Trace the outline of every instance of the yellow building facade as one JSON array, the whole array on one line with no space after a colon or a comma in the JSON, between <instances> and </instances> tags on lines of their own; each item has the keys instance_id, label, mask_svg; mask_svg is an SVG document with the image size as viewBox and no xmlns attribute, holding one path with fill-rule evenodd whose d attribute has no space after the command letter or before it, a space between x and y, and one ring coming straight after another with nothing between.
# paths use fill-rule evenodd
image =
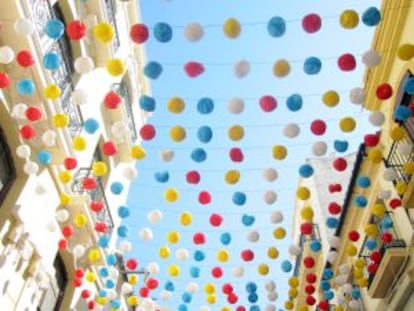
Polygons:
<instances>
[{"instance_id":1,"label":"yellow building facade","mask_svg":"<svg viewBox=\"0 0 414 311\"><path fill-rule=\"evenodd\" d=\"M143 75L141 65L146 62L143 46L133 44L129 36L131 26L141 22L136 1L96 0L84 1L0 0L1 35L0 46L1 95L0 100L0 267L0 310L20 311L81 310L134 310L138 304L153 305L152 301L138 302L138 298L132 294L132 287L137 281L139 274L148 274L145 270L136 271L127 261L132 245L122 238L116 243L118 233L126 228L121 226L122 213L127 213L127 207L123 206L131 182L136 176L135 161L145 155L140 146L139 130L148 118L148 113L140 109L139 98L142 94L151 95L150 85ZM86 29L79 41L68 37L67 32L57 38L47 33L46 24L52 20L60 21L66 29L73 20ZM104 105L104 99L110 90L123 100L119 106L109 108ZM108 74L108 61L115 59L124 65L116 73ZM109 31L110 39L105 42L97 39L98 25L103 25L104 32Z\"/></svg>"}]
</instances>

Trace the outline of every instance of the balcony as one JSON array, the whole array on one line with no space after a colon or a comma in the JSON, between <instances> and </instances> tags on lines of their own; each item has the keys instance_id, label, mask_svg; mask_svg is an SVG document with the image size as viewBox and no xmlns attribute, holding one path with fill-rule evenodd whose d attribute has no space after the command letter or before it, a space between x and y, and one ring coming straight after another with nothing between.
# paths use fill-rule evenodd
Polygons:
<instances>
[{"instance_id":1,"label":"balcony","mask_svg":"<svg viewBox=\"0 0 414 311\"><path fill-rule=\"evenodd\" d=\"M371 223L378 225L378 231L380 234L375 237L376 243L376 248L372 250L368 249L366 243L368 239L366 236L360 252L359 257L364 259L366 263L365 275L368 279L368 294L373 298L385 298L398 279L407 259L409 255L404 240L398 238L397 234L394 228L389 228L385 230L394 236L391 242L387 243L383 241L380 235L386 231L381 227L380 222L385 219L390 218L390 214L386 214L384 218L380 219L374 216L371 219ZM367 270L368 265L375 263L369 256L375 251L379 252L381 258L376 262L377 268L375 272L371 273Z\"/></svg>"},{"instance_id":2,"label":"balcony","mask_svg":"<svg viewBox=\"0 0 414 311\"><path fill-rule=\"evenodd\" d=\"M305 249L306 242L310 242L314 240L318 240L319 241L321 240L320 235L319 228L318 224L313 224L313 228L312 233L313 234L309 235L300 234L299 240L299 244L298 246L302 251L296 258L295 264L293 272L293 276L294 276L298 277L300 274L300 270L302 262L302 258L307 256L304 247Z\"/></svg>"},{"instance_id":3,"label":"balcony","mask_svg":"<svg viewBox=\"0 0 414 311\"><path fill-rule=\"evenodd\" d=\"M115 54L120 46L119 30L118 32L117 22L115 17L116 11L116 5L113 0L104 0L106 9L107 19L108 23L109 23L113 26L115 34L113 39L111 43L114 52Z\"/></svg>"},{"instance_id":4,"label":"balcony","mask_svg":"<svg viewBox=\"0 0 414 311\"><path fill-rule=\"evenodd\" d=\"M106 197L101 177L96 178L98 182L98 186L94 189L90 191L85 190L82 185L83 178L92 177L92 168L80 168L76 173L74 177L71 189L74 194L83 195L87 194L91 201L101 201L103 204L103 209L99 212L92 212L95 221L100 222L106 223L108 227L108 234L111 235L114 228L114 223L113 219L108 202Z\"/></svg>"}]
</instances>

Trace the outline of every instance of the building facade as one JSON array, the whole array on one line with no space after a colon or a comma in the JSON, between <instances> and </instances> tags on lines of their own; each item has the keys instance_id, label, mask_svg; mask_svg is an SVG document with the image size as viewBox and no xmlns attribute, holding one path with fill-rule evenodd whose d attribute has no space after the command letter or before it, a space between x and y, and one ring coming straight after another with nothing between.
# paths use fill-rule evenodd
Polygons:
<instances>
[{"instance_id":1,"label":"building facade","mask_svg":"<svg viewBox=\"0 0 414 311\"><path fill-rule=\"evenodd\" d=\"M81 1L1 0L0 5L0 58L1 87L0 110L0 267L0 309L21 311L80 310L134 310L139 304L146 303L151 308L153 301L139 302L132 290L140 274L148 272L135 269L133 259L127 257L132 246L126 241L127 230L120 221L128 212L128 207L124 206L129 185L136 175L135 161L146 154L140 147L138 132L149 116L138 107L140 94L151 95L150 85L143 76L141 66L146 61L143 47L132 43L129 36L130 28L141 21L136 1L100 0ZM111 59L123 64L114 75L108 74L108 63ZM106 35L110 38L97 40Z\"/></svg>"}]
</instances>

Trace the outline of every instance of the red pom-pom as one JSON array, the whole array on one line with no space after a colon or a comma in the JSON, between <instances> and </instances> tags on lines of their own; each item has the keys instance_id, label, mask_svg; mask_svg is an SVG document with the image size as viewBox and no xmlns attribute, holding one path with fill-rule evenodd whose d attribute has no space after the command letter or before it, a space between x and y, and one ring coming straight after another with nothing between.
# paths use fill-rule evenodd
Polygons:
<instances>
[{"instance_id":1,"label":"red pom-pom","mask_svg":"<svg viewBox=\"0 0 414 311\"><path fill-rule=\"evenodd\" d=\"M81 296L83 299L88 299L91 295L90 291L85 289L83 291L82 289Z\"/></svg>"},{"instance_id":2,"label":"red pom-pom","mask_svg":"<svg viewBox=\"0 0 414 311\"><path fill-rule=\"evenodd\" d=\"M402 202L401 200L397 198L394 198L390 200L389 203L390 207L393 209L398 208L396 207L400 207L402 206Z\"/></svg>"},{"instance_id":3,"label":"red pom-pom","mask_svg":"<svg viewBox=\"0 0 414 311\"><path fill-rule=\"evenodd\" d=\"M306 268L310 268L314 267L315 263L315 261L313 257L307 256L309 257L305 257L303 261L304 264Z\"/></svg>"},{"instance_id":4,"label":"red pom-pom","mask_svg":"<svg viewBox=\"0 0 414 311\"><path fill-rule=\"evenodd\" d=\"M104 233L108 232L108 228L109 229L107 224L103 222L97 222L94 227L95 231L100 233Z\"/></svg>"},{"instance_id":5,"label":"red pom-pom","mask_svg":"<svg viewBox=\"0 0 414 311\"><path fill-rule=\"evenodd\" d=\"M201 63L195 62L190 62L186 64L185 63L184 70L186 73L190 78L194 78L200 75L204 72L204 67Z\"/></svg>"},{"instance_id":6,"label":"red pom-pom","mask_svg":"<svg viewBox=\"0 0 414 311\"><path fill-rule=\"evenodd\" d=\"M39 120L42 116L41 110L37 107L31 106L26 109L25 114L26 118L30 121L35 121Z\"/></svg>"},{"instance_id":7,"label":"red pom-pom","mask_svg":"<svg viewBox=\"0 0 414 311\"><path fill-rule=\"evenodd\" d=\"M313 306L316 302L316 299L312 296L310 295L306 297L306 301L307 305Z\"/></svg>"},{"instance_id":8,"label":"red pom-pom","mask_svg":"<svg viewBox=\"0 0 414 311\"><path fill-rule=\"evenodd\" d=\"M65 250L67 247L67 241L64 239L60 239L58 243L58 246L59 250Z\"/></svg>"},{"instance_id":9,"label":"red pom-pom","mask_svg":"<svg viewBox=\"0 0 414 311\"><path fill-rule=\"evenodd\" d=\"M313 230L313 224L308 222L305 222L301 224L300 228L300 232L305 235L309 235L312 234Z\"/></svg>"},{"instance_id":10,"label":"red pom-pom","mask_svg":"<svg viewBox=\"0 0 414 311\"><path fill-rule=\"evenodd\" d=\"M26 68L31 66L34 64L34 60L33 56L31 52L27 50L22 50L16 55L16 59L19 65Z\"/></svg>"},{"instance_id":11,"label":"red pom-pom","mask_svg":"<svg viewBox=\"0 0 414 311\"><path fill-rule=\"evenodd\" d=\"M342 55L338 58L338 67L343 71L351 71L355 69L356 67L356 60L354 56L351 54L347 53Z\"/></svg>"},{"instance_id":12,"label":"red pom-pom","mask_svg":"<svg viewBox=\"0 0 414 311\"><path fill-rule=\"evenodd\" d=\"M83 179L82 184L83 188L87 190L91 190L95 189L98 185L98 184L97 180L93 177L87 177Z\"/></svg>"},{"instance_id":13,"label":"red pom-pom","mask_svg":"<svg viewBox=\"0 0 414 311\"><path fill-rule=\"evenodd\" d=\"M29 124L22 126L20 129L20 135L21 135L23 139L29 140L35 137L36 136L36 132L34 128L30 125Z\"/></svg>"},{"instance_id":14,"label":"red pom-pom","mask_svg":"<svg viewBox=\"0 0 414 311\"><path fill-rule=\"evenodd\" d=\"M0 89L2 89L8 87L10 84L10 79L6 72L0 72Z\"/></svg>"},{"instance_id":15,"label":"red pom-pom","mask_svg":"<svg viewBox=\"0 0 414 311\"><path fill-rule=\"evenodd\" d=\"M305 291L306 293L310 295L312 295L315 291L315 287L313 285L309 284L307 286L306 284Z\"/></svg>"},{"instance_id":16,"label":"red pom-pom","mask_svg":"<svg viewBox=\"0 0 414 311\"><path fill-rule=\"evenodd\" d=\"M138 266L138 261L134 259L128 259L125 264L126 268L129 270L136 270Z\"/></svg>"},{"instance_id":17,"label":"red pom-pom","mask_svg":"<svg viewBox=\"0 0 414 311\"><path fill-rule=\"evenodd\" d=\"M238 299L238 296L236 294L232 293L230 293L227 298L227 300L230 304L234 304L237 303Z\"/></svg>"},{"instance_id":18,"label":"red pom-pom","mask_svg":"<svg viewBox=\"0 0 414 311\"><path fill-rule=\"evenodd\" d=\"M223 270L219 267L214 267L211 271L212 276L215 278L221 278L223 275Z\"/></svg>"},{"instance_id":19,"label":"red pom-pom","mask_svg":"<svg viewBox=\"0 0 414 311\"><path fill-rule=\"evenodd\" d=\"M81 287L82 285L82 279L80 278L77 278L73 279L72 283L74 287Z\"/></svg>"},{"instance_id":20,"label":"red pom-pom","mask_svg":"<svg viewBox=\"0 0 414 311\"><path fill-rule=\"evenodd\" d=\"M368 134L364 136L364 142L367 147L373 147L377 146L380 140L380 135L378 134Z\"/></svg>"},{"instance_id":21,"label":"red pom-pom","mask_svg":"<svg viewBox=\"0 0 414 311\"><path fill-rule=\"evenodd\" d=\"M158 287L159 283L157 279L153 278L148 278L146 282L146 286L150 289L156 289Z\"/></svg>"},{"instance_id":22,"label":"red pom-pom","mask_svg":"<svg viewBox=\"0 0 414 311\"><path fill-rule=\"evenodd\" d=\"M83 269L81 268L77 268L79 269L76 269L74 274L75 276L75 277L79 278L83 278L83 277L85 273Z\"/></svg>"},{"instance_id":23,"label":"red pom-pom","mask_svg":"<svg viewBox=\"0 0 414 311\"><path fill-rule=\"evenodd\" d=\"M329 306L329 302L325 300L324 301L320 301L318 305L318 307L322 310L328 310Z\"/></svg>"},{"instance_id":24,"label":"red pom-pom","mask_svg":"<svg viewBox=\"0 0 414 311\"><path fill-rule=\"evenodd\" d=\"M393 95L393 89L391 85L387 83L382 83L384 84L379 85L376 90L376 95L379 100L385 100L389 98Z\"/></svg>"},{"instance_id":25,"label":"red pom-pom","mask_svg":"<svg viewBox=\"0 0 414 311\"><path fill-rule=\"evenodd\" d=\"M65 238L68 238L73 235L74 231L74 229L71 225L68 225L64 226L61 230L62 233Z\"/></svg>"},{"instance_id":26,"label":"red pom-pom","mask_svg":"<svg viewBox=\"0 0 414 311\"><path fill-rule=\"evenodd\" d=\"M393 235L389 232L383 232L382 235L382 237L381 237L384 242L387 243L391 243L393 239Z\"/></svg>"},{"instance_id":27,"label":"red pom-pom","mask_svg":"<svg viewBox=\"0 0 414 311\"><path fill-rule=\"evenodd\" d=\"M360 236L360 234L355 230L350 231L348 232L348 236L349 240L354 241L354 242L359 240Z\"/></svg>"},{"instance_id":28,"label":"red pom-pom","mask_svg":"<svg viewBox=\"0 0 414 311\"><path fill-rule=\"evenodd\" d=\"M139 132L142 139L147 141L152 139L155 137L156 133L155 127L153 125L149 124L144 124L146 125L142 126Z\"/></svg>"},{"instance_id":29,"label":"red pom-pom","mask_svg":"<svg viewBox=\"0 0 414 311\"><path fill-rule=\"evenodd\" d=\"M117 154L118 150L117 146L113 141L109 141L105 143L104 144L102 148L103 153L108 156L112 156L116 154Z\"/></svg>"},{"instance_id":30,"label":"red pom-pom","mask_svg":"<svg viewBox=\"0 0 414 311\"><path fill-rule=\"evenodd\" d=\"M341 192L342 190L342 185L340 184L330 184L328 188L328 189L330 193Z\"/></svg>"},{"instance_id":31,"label":"red pom-pom","mask_svg":"<svg viewBox=\"0 0 414 311\"><path fill-rule=\"evenodd\" d=\"M217 227L221 225L223 221L223 217L221 215L217 214L213 214L211 215L209 220L211 225L215 227Z\"/></svg>"},{"instance_id":32,"label":"red pom-pom","mask_svg":"<svg viewBox=\"0 0 414 311\"><path fill-rule=\"evenodd\" d=\"M70 22L69 22L66 27L66 32L68 36L71 40L79 40L83 38L86 34L86 24L79 20L74 20Z\"/></svg>"},{"instance_id":33,"label":"red pom-pom","mask_svg":"<svg viewBox=\"0 0 414 311\"><path fill-rule=\"evenodd\" d=\"M377 263L379 263L382 257L379 251L373 251L372 253L371 251L370 258L370 259Z\"/></svg>"},{"instance_id":34,"label":"red pom-pom","mask_svg":"<svg viewBox=\"0 0 414 311\"><path fill-rule=\"evenodd\" d=\"M265 112L270 112L277 108L277 101L274 97L270 95L267 95L260 98L260 102L259 102L261 109Z\"/></svg>"},{"instance_id":35,"label":"red pom-pom","mask_svg":"<svg viewBox=\"0 0 414 311\"><path fill-rule=\"evenodd\" d=\"M372 274L375 274L378 268L378 264L376 263L370 263L367 268L368 272Z\"/></svg>"},{"instance_id":36,"label":"red pom-pom","mask_svg":"<svg viewBox=\"0 0 414 311\"><path fill-rule=\"evenodd\" d=\"M333 161L333 167L338 171L342 171L346 170L347 166L347 162L345 158L339 157Z\"/></svg>"},{"instance_id":37,"label":"red pom-pom","mask_svg":"<svg viewBox=\"0 0 414 311\"><path fill-rule=\"evenodd\" d=\"M89 301L87 305L89 310L91 310L95 309L96 305L95 301L91 300L92 301Z\"/></svg>"},{"instance_id":38,"label":"red pom-pom","mask_svg":"<svg viewBox=\"0 0 414 311\"><path fill-rule=\"evenodd\" d=\"M233 286L229 283L224 283L226 284L223 284L222 288L222 292L227 295L231 294L233 291L234 290Z\"/></svg>"},{"instance_id":39,"label":"red pom-pom","mask_svg":"<svg viewBox=\"0 0 414 311\"><path fill-rule=\"evenodd\" d=\"M252 261L254 258L254 252L252 250L248 249L249 250L243 250L241 253L241 257L244 261L249 262L247 261Z\"/></svg>"},{"instance_id":40,"label":"red pom-pom","mask_svg":"<svg viewBox=\"0 0 414 311\"><path fill-rule=\"evenodd\" d=\"M118 107L122 102L122 97L115 92L113 91L111 91L107 93L104 98L104 102L105 106L109 109L117 109Z\"/></svg>"},{"instance_id":41,"label":"red pom-pom","mask_svg":"<svg viewBox=\"0 0 414 311\"><path fill-rule=\"evenodd\" d=\"M200 180L200 174L196 171L192 170L194 171L191 171L187 172L186 177L186 181L190 184L198 184Z\"/></svg>"},{"instance_id":42,"label":"red pom-pom","mask_svg":"<svg viewBox=\"0 0 414 311\"><path fill-rule=\"evenodd\" d=\"M235 162L242 162L244 158L244 156L242 150L239 148L231 148L229 152L229 156L232 161Z\"/></svg>"},{"instance_id":43,"label":"red pom-pom","mask_svg":"<svg viewBox=\"0 0 414 311\"><path fill-rule=\"evenodd\" d=\"M198 199L199 203L205 205L211 203L211 196L209 192L205 191L201 191L198 196Z\"/></svg>"},{"instance_id":44,"label":"red pom-pom","mask_svg":"<svg viewBox=\"0 0 414 311\"><path fill-rule=\"evenodd\" d=\"M339 214L342 210L341 204L340 206L339 204L335 202L331 202L328 207L329 213L335 215Z\"/></svg>"},{"instance_id":45,"label":"red pom-pom","mask_svg":"<svg viewBox=\"0 0 414 311\"><path fill-rule=\"evenodd\" d=\"M199 232L193 235L193 243L198 245L203 244L206 242L206 239L204 234Z\"/></svg>"},{"instance_id":46,"label":"red pom-pom","mask_svg":"<svg viewBox=\"0 0 414 311\"><path fill-rule=\"evenodd\" d=\"M307 14L302 20L302 26L306 33L314 33L320 30L322 23L320 16L316 14Z\"/></svg>"},{"instance_id":47,"label":"red pom-pom","mask_svg":"<svg viewBox=\"0 0 414 311\"><path fill-rule=\"evenodd\" d=\"M317 276L313 273L307 273L306 276L306 281L309 283L315 283L317 279Z\"/></svg>"},{"instance_id":48,"label":"red pom-pom","mask_svg":"<svg viewBox=\"0 0 414 311\"><path fill-rule=\"evenodd\" d=\"M246 311L246 308L243 306L238 306L236 309L236 311Z\"/></svg>"},{"instance_id":49,"label":"red pom-pom","mask_svg":"<svg viewBox=\"0 0 414 311\"><path fill-rule=\"evenodd\" d=\"M66 170L72 170L76 168L78 164L77 161L77 159L73 157L66 157L63 163Z\"/></svg>"},{"instance_id":50,"label":"red pom-pom","mask_svg":"<svg viewBox=\"0 0 414 311\"><path fill-rule=\"evenodd\" d=\"M311 132L315 135L321 136L321 135L325 134L326 130L326 124L323 120L317 119L318 120L314 120L311 124Z\"/></svg>"},{"instance_id":51,"label":"red pom-pom","mask_svg":"<svg viewBox=\"0 0 414 311\"><path fill-rule=\"evenodd\" d=\"M99 212L103 209L104 205L105 204L101 201L92 201L90 204L90 206L91 210L95 212Z\"/></svg>"},{"instance_id":52,"label":"red pom-pom","mask_svg":"<svg viewBox=\"0 0 414 311\"><path fill-rule=\"evenodd\" d=\"M149 31L146 25L137 23L139 24L134 24L130 29L130 37L133 42L137 44L140 44L146 41L148 41L147 40L149 36Z\"/></svg>"},{"instance_id":53,"label":"red pom-pom","mask_svg":"<svg viewBox=\"0 0 414 311\"><path fill-rule=\"evenodd\" d=\"M139 291L140 296L144 298L148 297L150 293L150 289L146 287L141 287Z\"/></svg>"}]
</instances>

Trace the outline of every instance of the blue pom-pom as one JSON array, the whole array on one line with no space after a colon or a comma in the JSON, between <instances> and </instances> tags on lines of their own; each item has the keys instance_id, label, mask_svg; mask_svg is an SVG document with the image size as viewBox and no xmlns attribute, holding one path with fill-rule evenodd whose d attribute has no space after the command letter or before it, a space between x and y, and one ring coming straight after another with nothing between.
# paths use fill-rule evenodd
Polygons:
<instances>
[{"instance_id":1,"label":"blue pom-pom","mask_svg":"<svg viewBox=\"0 0 414 311\"><path fill-rule=\"evenodd\" d=\"M352 298L357 300L358 299L360 298L361 294L359 290L360 289L354 288L351 293Z\"/></svg>"},{"instance_id":2,"label":"blue pom-pom","mask_svg":"<svg viewBox=\"0 0 414 311\"><path fill-rule=\"evenodd\" d=\"M278 16L273 16L269 21L267 25L267 29L270 36L275 37L280 37L284 35L286 30L286 23L284 19L282 17Z\"/></svg>"},{"instance_id":3,"label":"blue pom-pom","mask_svg":"<svg viewBox=\"0 0 414 311\"><path fill-rule=\"evenodd\" d=\"M327 227L333 229L337 227L338 225L338 219L332 217L328 217L326 221L326 223Z\"/></svg>"},{"instance_id":4,"label":"blue pom-pom","mask_svg":"<svg viewBox=\"0 0 414 311\"><path fill-rule=\"evenodd\" d=\"M395 120L402 122L404 122L408 120L411 116L412 113L410 108L406 106L402 106L400 105L395 109L394 116Z\"/></svg>"},{"instance_id":5,"label":"blue pom-pom","mask_svg":"<svg viewBox=\"0 0 414 311\"><path fill-rule=\"evenodd\" d=\"M165 43L171 40L173 35L173 31L171 26L168 24L164 22L160 22L154 25L154 36L156 40L162 43Z\"/></svg>"},{"instance_id":6,"label":"blue pom-pom","mask_svg":"<svg viewBox=\"0 0 414 311\"><path fill-rule=\"evenodd\" d=\"M52 159L52 154L48 151L44 150L40 150L37 155L37 161L41 164L46 165L50 164L50 163Z\"/></svg>"},{"instance_id":7,"label":"blue pom-pom","mask_svg":"<svg viewBox=\"0 0 414 311\"><path fill-rule=\"evenodd\" d=\"M191 154L191 158L193 161L198 163L203 162L207 159L207 154L205 150L201 148L197 148L193 150Z\"/></svg>"},{"instance_id":8,"label":"blue pom-pom","mask_svg":"<svg viewBox=\"0 0 414 311\"><path fill-rule=\"evenodd\" d=\"M184 304L180 304L178 307L178 311L188 311L188 307Z\"/></svg>"},{"instance_id":9,"label":"blue pom-pom","mask_svg":"<svg viewBox=\"0 0 414 311\"><path fill-rule=\"evenodd\" d=\"M290 272L292 269L292 265L290 261L286 260L284 260L281 264L281 268L283 272Z\"/></svg>"},{"instance_id":10,"label":"blue pom-pom","mask_svg":"<svg viewBox=\"0 0 414 311\"><path fill-rule=\"evenodd\" d=\"M381 14L378 8L374 7L369 7L362 15L362 21L366 26L370 26L370 27L378 25L381 20Z\"/></svg>"},{"instance_id":11,"label":"blue pom-pom","mask_svg":"<svg viewBox=\"0 0 414 311\"><path fill-rule=\"evenodd\" d=\"M61 58L59 54L54 52L50 52L45 54L44 55L42 61L44 67L48 70L54 71L59 69L61 62Z\"/></svg>"},{"instance_id":12,"label":"blue pom-pom","mask_svg":"<svg viewBox=\"0 0 414 311\"><path fill-rule=\"evenodd\" d=\"M84 121L84 127L85 131L89 134L94 134L99 128L99 122L92 118L90 118Z\"/></svg>"},{"instance_id":13,"label":"blue pom-pom","mask_svg":"<svg viewBox=\"0 0 414 311\"><path fill-rule=\"evenodd\" d=\"M237 205L241 206L245 204L247 198L245 193L237 191L233 195L232 200L235 205Z\"/></svg>"},{"instance_id":14,"label":"blue pom-pom","mask_svg":"<svg viewBox=\"0 0 414 311\"><path fill-rule=\"evenodd\" d=\"M30 79L20 79L16 84L16 88L19 95L31 95L35 93L35 86L34 82Z\"/></svg>"},{"instance_id":15,"label":"blue pom-pom","mask_svg":"<svg viewBox=\"0 0 414 311\"><path fill-rule=\"evenodd\" d=\"M303 100L301 95L299 94L293 94L289 96L286 101L287 108L291 111L295 112L301 109L303 105Z\"/></svg>"},{"instance_id":16,"label":"blue pom-pom","mask_svg":"<svg viewBox=\"0 0 414 311\"><path fill-rule=\"evenodd\" d=\"M393 227L393 222L391 218L387 217L382 220L381 225L382 229L385 230L389 229Z\"/></svg>"},{"instance_id":17,"label":"blue pom-pom","mask_svg":"<svg viewBox=\"0 0 414 311\"><path fill-rule=\"evenodd\" d=\"M125 238L127 237L129 232L129 229L126 225L122 225L117 228L117 233L119 237Z\"/></svg>"},{"instance_id":18,"label":"blue pom-pom","mask_svg":"<svg viewBox=\"0 0 414 311\"><path fill-rule=\"evenodd\" d=\"M190 303L192 299L192 297L191 293L185 292L184 292L182 296L182 301L185 303Z\"/></svg>"},{"instance_id":19,"label":"blue pom-pom","mask_svg":"<svg viewBox=\"0 0 414 311\"><path fill-rule=\"evenodd\" d=\"M200 250L196 250L194 253L194 260L198 262L200 262L204 260L205 258L206 257L204 252Z\"/></svg>"},{"instance_id":20,"label":"blue pom-pom","mask_svg":"<svg viewBox=\"0 0 414 311\"><path fill-rule=\"evenodd\" d=\"M169 172L167 171L157 171L159 172L155 172L154 175L155 180L160 183L164 183L168 182L169 178Z\"/></svg>"},{"instance_id":21,"label":"blue pom-pom","mask_svg":"<svg viewBox=\"0 0 414 311\"><path fill-rule=\"evenodd\" d=\"M197 111L201 114L210 114L214 109L214 101L210 98L202 98L198 101L197 106Z\"/></svg>"},{"instance_id":22,"label":"blue pom-pom","mask_svg":"<svg viewBox=\"0 0 414 311\"><path fill-rule=\"evenodd\" d=\"M304 72L309 75L315 75L319 73L321 69L322 65L322 64L319 58L315 57L310 57L305 60L303 68Z\"/></svg>"},{"instance_id":23,"label":"blue pom-pom","mask_svg":"<svg viewBox=\"0 0 414 311\"><path fill-rule=\"evenodd\" d=\"M414 77L409 77L411 78L407 78L405 82L403 84L403 88L404 92L410 94L410 95L414 95Z\"/></svg>"},{"instance_id":24,"label":"blue pom-pom","mask_svg":"<svg viewBox=\"0 0 414 311\"><path fill-rule=\"evenodd\" d=\"M307 178L313 175L314 171L314 170L312 166L308 164L305 164L300 166L299 171L300 176L304 178Z\"/></svg>"},{"instance_id":25,"label":"blue pom-pom","mask_svg":"<svg viewBox=\"0 0 414 311\"><path fill-rule=\"evenodd\" d=\"M324 293L324 298L327 300L332 300L334 297L334 292L330 290L325 292Z\"/></svg>"},{"instance_id":26,"label":"blue pom-pom","mask_svg":"<svg viewBox=\"0 0 414 311\"><path fill-rule=\"evenodd\" d=\"M256 283L252 282L248 282L245 287L246 291L249 293L255 293L257 291L257 287Z\"/></svg>"},{"instance_id":27,"label":"blue pom-pom","mask_svg":"<svg viewBox=\"0 0 414 311\"><path fill-rule=\"evenodd\" d=\"M98 296L102 297L106 297L107 295L107 291L103 289L100 289L98 292Z\"/></svg>"},{"instance_id":28,"label":"blue pom-pom","mask_svg":"<svg viewBox=\"0 0 414 311\"><path fill-rule=\"evenodd\" d=\"M255 303L257 302L259 297L258 296L256 293L250 293L248 296L248 301L251 303Z\"/></svg>"},{"instance_id":29,"label":"blue pom-pom","mask_svg":"<svg viewBox=\"0 0 414 311\"><path fill-rule=\"evenodd\" d=\"M310 243L310 247L313 252L318 252L320 251L322 247L320 242L316 240L314 240Z\"/></svg>"},{"instance_id":30,"label":"blue pom-pom","mask_svg":"<svg viewBox=\"0 0 414 311\"><path fill-rule=\"evenodd\" d=\"M193 278L198 278L200 275L200 268L193 266L190 269L190 276Z\"/></svg>"},{"instance_id":31,"label":"blue pom-pom","mask_svg":"<svg viewBox=\"0 0 414 311\"><path fill-rule=\"evenodd\" d=\"M107 281L106 279L105 286L106 288L110 289L114 288L116 284L115 283L112 279L108 279Z\"/></svg>"},{"instance_id":32,"label":"blue pom-pom","mask_svg":"<svg viewBox=\"0 0 414 311\"><path fill-rule=\"evenodd\" d=\"M322 290L327 291L331 289L331 285L328 281L324 280L323 282L322 280L320 286Z\"/></svg>"},{"instance_id":33,"label":"blue pom-pom","mask_svg":"<svg viewBox=\"0 0 414 311\"><path fill-rule=\"evenodd\" d=\"M107 248L109 246L110 240L110 236L106 235L103 235L99 237L98 243L99 247L103 248Z\"/></svg>"},{"instance_id":34,"label":"blue pom-pom","mask_svg":"<svg viewBox=\"0 0 414 311\"><path fill-rule=\"evenodd\" d=\"M129 217L130 215L130 209L126 206L120 206L118 209L118 216L123 219Z\"/></svg>"},{"instance_id":35,"label":"blue pom-pom","mask_svg":"<svg viewBox=\"0 0 414 311\"><path fill-rule=\"evenodd\" d=\"M370 250L372 250L376 249L377 245L377 241L374 239L367 239L365 243L366 248Z\"/></svg>"},{"instance_id":36,"label":"blue pom-pom","mask_svg":"<svg viewBox=\"0 0 414 311\"><path fill-rule=\"evenodd\" d=\"M251 226L255 221L255 217L250 215L244 214L242 217L242 224L245 226Z\"/></svg>"},{"instance_id":37,"label":"blue pom-pom","mask_svg":"<svg viewBox=\"0 0 414 311\"><path fill-rule=\"evenodd\" d=\"M145 111L149 112L153 112L155 111L156 103L154 98L146 95L141 95L139 101L140 108Z\"/></svg>"},{"instance_id":38,"label":"blue pom-pom","mask_svg":"<svg viewBox=\"0 0 414 311\"><path fill-rule=\"evenodd\" d=\"M322 275L323 280L329 280L333 278L334 274L333 270L328 268L324 270L323 273L323 277Z\"/></svg>"},{"instance_id":39,"label":"blue pom-pom","mask_svg":"<svg viewBox=\"0 0 414 311\"><path fill-rule=\"evenodd\" d=\"M109 265L115 265L118 261L118 259L116 255L114 254L109 254L106 259L107 259L108 266Z\"/></svg>"},{"instance_id":40,"label":"blue pom-pom","mask_svg":"<svg viewBox=\"0 0 414 311\"><path fill-rule=\"evenodd\" d=\"M155 79L159 78L162 73L163 69L161 65L157 62L153 61L149 61L144 67L143 72L145 76L151 79Z\"/></svg>"},{"instance_id":41,"label":"blue pom-pom","mask_svg":"<svg viewBox=\"0 0 414 311\"><path fill-rule=\"evenodd\" d=\"M366 176L359 176L357 179L357 185L362 188L366 188L370 187L371 183L370 178Z\"/></svg>"},{"instance_id":42,"label":"blue pom-pom","mask_svg":"<svg viewBox=\"0 0 414 311\"><path fill-rule=\"evenodd\" d=\"M64 34L65 26L62 21L61 21L58 19L49 19L46 23L45 28L45 32L48 37L55 40L59 39L59 38Z\"/></svg>"},{"instance_id":43,"label":"blue pom-pom","mask_svg":"<svg viewBox=\"0 0 414 311\"><path fill-rule=\"evenodd\" d=\"M107 267L103 267L99 269L99 275L102 277L108 277L109 275L109 269Z\"/></svg>"},{"instance_id":44,"label":"blue pom-pom","mask_svg":"<svg viewBox=\"0 0 414 311\"><path fill-rule=\"evenodd\" d=\"M367 198L363 195L359 195L354 199L354 203L356 207L358 207L362 208L366 207L368 203Z\"/></svg>"},{"instance_id":45,"label":"blue pom-pom","mask_svg":"<svg viewBox=\"0 0 414 311\"><path fill-rule=\"evenodd\" d=\"M349 145L348 141L344 140L335 140L334 143L334 148L337 152L342 153L347 151L349 146Z\"/></svg>"},{"instance_id":46,"label":"blue pom-pom","mask_svg":"<svg viewBox=\"0 0 414 311\"><path fill-rule=\"evenodd\" d=\"M222 233L220 237L220 241L223 245L227 245L226 246L230 244L232 239L231 234L228 232L224 232L226 233Z\"/></svg>"},{"instance_id":47,"label":"blue pom-pom","mask_svg":"<svg viewBox=\"0 0 414 311\"><path fill-rule=\"evenodd\" d=\"M175 287L173 282L171 281L167 281L164 286L164 289L171 292L175 290Z\"/></svg>"},{"instance_id":48,"label":"blue pom-pom","mask_svg":"<svg viewBox=\"0 0 414 311\"><path fill-rule=\"evenodd\" d=\"M213 133L212 129L208 126L203 126L199 128L197 132L197 136L200 142L205 143L207 143L211 141L213 134Z\"/></svg>"},{"instance_id":49,"label":"blue pom-pom","mask_svg":"<svg viewBox=\"0 0 414 311\"><path fill-rule=\"evenodd\" d=\"M124 186L123 187L122 183L118 182L113 182L110 187L112 193L116 195L118 195L122 193Z\"/></svg>"},{"instance_id":50,"label":"blue pom-pom","mask_svg":"<svg viewBox=\"0 0 414 311\"><path fill-rule=\"evenodd\" d=\"M121 302L120 301L116 299L117 300L112 300L111 303L111 307L116 310L117 308L118 310L121 306Z\"/></svg>"},{"instance_id":51,"label":"blue pom-pom","mask_svg":"<svg viewBox=\"0 0 414 311\"><path fill-rule=\"evenodd\" d=\"M251 305L249 309L249 311L260 311L260 307L257 305Z\"/></svg>"}]
</instances>

